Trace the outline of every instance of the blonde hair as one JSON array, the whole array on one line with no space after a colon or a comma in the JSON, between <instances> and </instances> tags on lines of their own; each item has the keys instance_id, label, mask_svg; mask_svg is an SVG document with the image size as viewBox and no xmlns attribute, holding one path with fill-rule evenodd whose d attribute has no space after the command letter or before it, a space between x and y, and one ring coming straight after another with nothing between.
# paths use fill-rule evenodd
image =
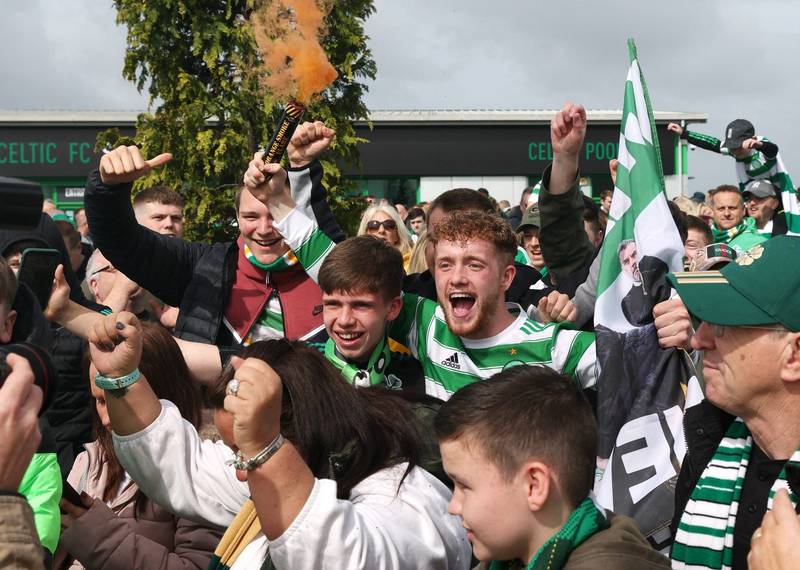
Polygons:
<instances>
[{"instance_id":1,"label":"blonde hair","mask_svg":"<svg viewBox=\"0 0 800 570\"><path fill-rule=\"evenodd\" d=\"M424 231L420 233L412 251L407 272L408 274L421 273L428 269L427 263L425 255L426 246L429 241L428 231Z\"/></svg>"},{"instance_id":2,"label":"blonde hair","mask_svg":"<svg viewBox=\"0 0 800 570\"><path fill-rule=\"evenodd\" d=\"M378 211L383 212L395 222L399 240L398 244L391 244L396 248L404 255L411 252L413 243L409 232L396 209L392 206L387 204L373 204L363 213L357 233L358 236L367 235L367 224Z\"/></svg>"},{"instance_id":3,"label":"blonde hair","mask_svg":"<svg viewBox=\"0 0 800 570\"><path fill-rule=\"evenodd\" d=\"M680 210L689 215L698 216L701 208L701 205L687 197L683 196L679 196L673 199L673 201L678 207Z\"/></svg>"}]
</instances>

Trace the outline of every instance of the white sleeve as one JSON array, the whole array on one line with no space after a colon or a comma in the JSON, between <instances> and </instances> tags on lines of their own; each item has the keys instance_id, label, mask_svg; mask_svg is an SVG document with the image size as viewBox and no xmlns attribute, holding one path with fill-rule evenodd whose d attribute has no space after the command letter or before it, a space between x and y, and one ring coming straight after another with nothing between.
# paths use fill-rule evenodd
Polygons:
<instances>
[{"instance_id":1,"label":"white sleeve","mask_svg":"<svg viewBox=\"0 0 800 570\"><path fill-rule=\"evenodd\" d=\"M558 372L572 376L578 380L583 389L595 388L597 383L599 368L597 364L595 335L584 331L578 331L557 327L555 334L552 352L552 368Z\"/></svg>"},{"instance_id":2,"label":"white sleeve","mask_svg":"<svg viewBox=\"0 0 800 570\"><path fill-rule=\"evenodd\" d=\"M287 172L290 185L291 194L297 208L301 210L308 218L315 220L315 216L311 204L312 182L310 174L310 168L305 168L301 170L290 170Z\"/></svg>"},{"instance_id":3,"label":"white sleeve","mask_svg":"<svg viewBox=\"0 0 800 570\"><path fill-rule=\"evenodd\" d=\"M248 485L237 480L233 467L226 465L226 461L234 457L233 451L221 442L202 441L193 425L182 418L176 406L167 400L161 400L162 408L160 415L151 425L138 433L124 436L113 435L115 451L122 466L146 496L177 515L205 523L226 527L231 523L241 507L249 497Z\"/></svg>"},{"instance_id":4,"label":"white sleeve","mask_svg":"<svg viewBox=\"0 0 800 570\"><path fill-rule=\"evenodd\" d=\"M295 207L283 220L274 222L275 229L282 235L307 274L316 282L318 282L318 273L326 257L331 253L335 246L331 239L319 229L315 220L307 216L299 207Z\"/></svg>"},{"instance_id":5,"label":"white sleeve","mask_svg":"<svg viewBox=\"0 0 800 570\"><path fill-rule=\"evenodd\" d=\"M449 491L429 474L418 468L413 469L397 493L397 486L408 464L402 464L382 470L364 480L354 488L349 500L338 500L336 483L330 479L317 480L305 505L290 527L280 537L270 542L271 558L276 568L330 568L398 570L412 568L443 570L470 569L471 548L458 518L447 513Z\"/></svg>"}]
</instances>

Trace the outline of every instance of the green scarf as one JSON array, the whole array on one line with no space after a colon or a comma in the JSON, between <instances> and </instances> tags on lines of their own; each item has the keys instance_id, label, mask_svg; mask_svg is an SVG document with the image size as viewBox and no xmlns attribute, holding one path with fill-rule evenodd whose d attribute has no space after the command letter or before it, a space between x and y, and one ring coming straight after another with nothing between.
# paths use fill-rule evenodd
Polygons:
<instances>
[{"instance_id":1,"label":"green scarf","mask_svg":"<svg viewBox=\"0 0 800 570\"><path fill-rule=\"evenodd\" d=\"M736 418L727 431L691 494L685 510L680 519L671 553L672 569L678 569L687 567L715 569L732 568L734 531L741 492L751 453L753 440L748 428L740 418ZM800 450L796 450L784 466L769 493L767 508L771 509L774 496L780 488L788 490L793 504L797 504L798 497L791 492L786 479L786 465L800 462Z\"/></svg>"},{"instance_id":2,"label":"green scarf","mask_svg":"<svg viewBox=\"0 0 800 570\"><path fill-rule=\"evenodd\" d=\"M258 261L247 244L244 244L244 253L245 257L253 266L266 271L273 271L278 272L286 270L298 263L298 260L292 250L287 251L284 255L272 262L267 264L264 264Z\"/></svg>"},{"instance_id":3,"label":"green scarf","mask_svg":"<svg viewBox=\"0 0 800 570\"><path fill-rule=\"evenodd\" d=\"M367 365L366 369L361 369L348 362L340 355L333 341L330 337L325 344L325 358L339 370L346 380L357 388L381 385L385 383L385 373L391 361L391 354L388 342L385 339L374 348Z\"/></svg>"},{"instance_id":4,"label":"green scarf","mask_svg":"<svg viewBox=\"0 0 800 570\"><path fill-rule=\"evenodd\" d=\"M527 570L558 570L563 567L573 550L593 535L609 527L607 519L590 498L586 498L569 517L560 530L543 544L527 566ZM510 562L492 561L489 565L489 570L506 570L512 567Z\"/></svg>"},{"instance_id":5,"label":"green scarf","mask_svg":"<svg viewBox=\"0 0 800 570\"><path fill-rule=\"evenodd\" d=\"M726 230L718 229L715 222L711 225L714 241L714 243L719 243L728 244L733 239L739 235L747 231L754 232L756 231L755 219L748 217L743 219L740 223L732 228Z\"/></svg>"}]
</instances>

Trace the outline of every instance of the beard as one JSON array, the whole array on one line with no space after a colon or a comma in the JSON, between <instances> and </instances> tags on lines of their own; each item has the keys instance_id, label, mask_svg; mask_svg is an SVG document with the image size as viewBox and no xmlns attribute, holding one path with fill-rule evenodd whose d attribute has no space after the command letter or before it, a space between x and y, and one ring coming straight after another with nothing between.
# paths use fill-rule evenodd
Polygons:
<instances>
[{"instance_id":1,"label":"beard","mask_svg":"<svg viewBox=\"0 0 800 570\"><path fill-rule=\"evenodd\" d=\"M476 298L475 303L467 317L461 317L456 315L452 304L448 298L439 300L444 310L445 320L447 325L451 332L461 337L469 338L490 326L492 318L498 305L498 300L495 298L483 297L485 298Z\"/></svg>"}]
</instances>

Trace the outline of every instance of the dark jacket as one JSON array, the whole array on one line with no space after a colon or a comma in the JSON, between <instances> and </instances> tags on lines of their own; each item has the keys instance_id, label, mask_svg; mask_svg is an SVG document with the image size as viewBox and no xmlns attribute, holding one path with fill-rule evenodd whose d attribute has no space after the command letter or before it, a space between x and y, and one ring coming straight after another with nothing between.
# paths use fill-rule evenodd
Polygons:
<instances>
[{"instance_id":1,"label":"dark jacket","mask_svg":"<svg viewBox=\"0 0 800 570\"><path fill-rule=\"evenodd\" d=\"M540 244L545 263L557 289L561 292L573 296L576 290L586 279L596 252L585 231L583 219L584 205L583 196L580 190L578 176L567 193L554 196L548 192L552 165L548 165L543 174L538 202L541 216Z\"/></svg>"},{"instance_id":2,"label":"dark jacket","mask_svg":"<svg viewBox=\"0 0 800 570\"><path fill-rule=\"evenodd\" d=\"M771 233L770 237L775 237L786 234L788 231L788 226L786 218L786 214L784 209L781 205L774 213L772 219L773 224Z\"/></svg>"},{"instance_id":3,"label":"dark jacket","mask_svg":"<svg viewBox=\"0 0 800 570\"><path fill-rule=\"evenodd\" d=\"M94 243L115 267L167 304L181 308L174 335L187 340L228 345L234 342L222 322L237 272L239 249L236 242L208 244L187 241L157 234L136 223L130 200L131 184L122 184L111 188L103 184L97 170L89 175L85 197L86 213ZM317 161L308 166L313 184L311 202L315 215L322 215L320 203L325 201L321 180L323 170ZM338 227L328 219L318 220L320 227L327 230L334 241L343 237ZM314 312L315 306L306 311L300 306L292 306L292 310L285 312L288 328L296 328L289 322L296 315ZM281 280L270 280L269 289L274 286L283 297ZM289 283L287 291L297 284Z\"/></svg>"},{"instance_id":4,"label":"dark jacket","mask_svg":"<svg viewBox=\"0 0 800 570\"><path fill-rule=\"evenodd\" d=\"M677 481L675 492L675 509L671 527L672 535L675 535L679 521L687 505L691 494L705 469L712 458L731 423L735 420L734 416L713 405L710 401L704 399L701 403L686 410L683 422L686 442L686 452ZM786 468L788 485L795 494L800 494L800 469L787 464Z\"/></svg>"},{"instance_id":5,"label":"dark jacket","mask_svg":"<svg viewBox=\"0 0 800 570\"><path fill-rule=\"evenodd\" d=\"M607 512L610 527L593 535L572 551L563 566L561 570L661 570L670 568L669 559L654 550L640 532L631 518ZM518 561L508 566L508 570L523 570L527 565ZM480 563L475 570L487 570L489 563Z\"/></svg>"},{"instance_id":6,"label":"dark jacket","mask_svg":"<svg viewBox=\"0 0 800 570\"><path fill-rule=\"evenodd\" d=\"M84 373L83 358L88 346L86 341L63 328L54 326L51 353L54 365L58 373L58 389L51 405L45 415L51 426L60 467L63 477L68 474L76 457L83 449L83 445L92 440L90 405L91 397L88 378Z\"/></svg>"},{"instance_id":7,"label":"dark jacket","mask_svg":"<svg viewBox=\"0 0 800 570\"><path fill-rule=\"evenodd\" d=\"M563 568L565 570L649 570L666 569L670 567L669 560L664 556L654 550L640 533L632 519L609 513L610 527L596 534L577 547L571 554Z\"/></svg>"},{"instance_id":8,"label":"dark jacket","mask_svg":"<svg viewBox=\"0 0 800 570\"><path fill-rule=\"evenodd\" d=\"M506 218L512 229L516 231L521 222L523 214L520 204L509 209L506 215Z\"/></svg>"},{"instance_id":9,"label":"dark jacket","mask_svg":"<svg viewBox=\"0 0 800 570\"><path fill-rule=\"evenodd\" d=\"M100 310L101 306L87 300L83 294L80 284L72 268L63 238L54 222L49 215L42 213L39 224L35 230L14 230L0 229L0 254L4 254L7 249L16 242L27 240L40 241L40 247L50 248L58 250L64 270L64 276L70 288L70 298L74 301L95 310Z\"/></svg>"}]
</instances>

